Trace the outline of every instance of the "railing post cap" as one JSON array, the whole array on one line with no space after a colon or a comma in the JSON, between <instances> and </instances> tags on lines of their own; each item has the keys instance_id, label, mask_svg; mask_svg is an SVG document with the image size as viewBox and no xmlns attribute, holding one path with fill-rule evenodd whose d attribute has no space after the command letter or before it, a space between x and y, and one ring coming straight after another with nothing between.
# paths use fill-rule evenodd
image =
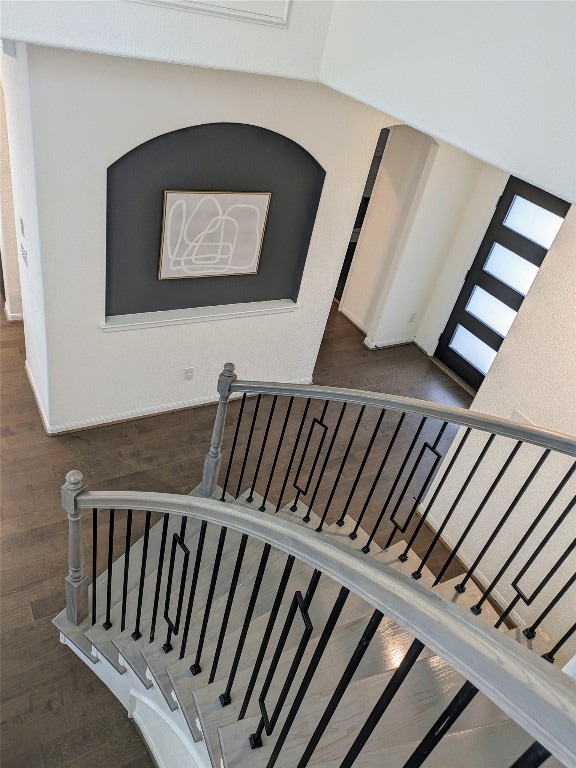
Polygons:
<instances>
[{"instance_id":1,"label":"railing post cap","mask_svg":"<svg viewBox=\"0 0 576 768\"><path fill-rule=\"evenodd\" d=\"M230 362L226 362L223 370L219 377L218 382L217 390L223 400L227 400L229 396L230 385L235 381L237 377L235 373L235 365Z\"/></svg>"},{"instance_id":2,"label":"railing post cap","mask_svg":"<svg viewBox=\"0 0 576 768\"><path fill-rule=\"evenodd\" d=\"M65 479L65 486L68 490L75 491L79 490L83 487L84 483L83 475L80 471L76 470L72 470L67 473Z\"/></svg>"}]
</instances>

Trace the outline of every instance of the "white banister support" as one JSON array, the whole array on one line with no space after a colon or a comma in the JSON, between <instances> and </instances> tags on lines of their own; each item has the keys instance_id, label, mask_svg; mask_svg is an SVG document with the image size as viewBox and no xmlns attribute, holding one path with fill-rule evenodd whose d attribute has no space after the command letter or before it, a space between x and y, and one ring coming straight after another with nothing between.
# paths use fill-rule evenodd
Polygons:
<instances>
[{"instance_id":1,"label":"white banister support","mask_svg":"<svg viewBox=\"0 0 576 768\"><path fill-rule=\"evenodd\" d=\"M227 409L230 393L230 388L237 378L234 364L227 362L219 377L217 389L219 394L218 407L213 429L210 447L205 459L203 474L200 490L200 495L210 499L216 488L222 455L221 449Z\"/></svg>"},{"instance_id":2,"label":"white banister support","mask_svg":"<svg viewBox=\"0 0 576 768\"><path fill-rule=\"evenodd\" d=\"M67 618L75 625L79 625L88 615L88 582L84 570L83 544L82 537L82 513L76 502L76 498L84 487L83 476L81 472L74 470L67 473L65 483L62 487L61 492L62 505L68 514L69 526L68 553L68 561L69 571L65 580L66 612Z\"/></svg>"}]
</instances>

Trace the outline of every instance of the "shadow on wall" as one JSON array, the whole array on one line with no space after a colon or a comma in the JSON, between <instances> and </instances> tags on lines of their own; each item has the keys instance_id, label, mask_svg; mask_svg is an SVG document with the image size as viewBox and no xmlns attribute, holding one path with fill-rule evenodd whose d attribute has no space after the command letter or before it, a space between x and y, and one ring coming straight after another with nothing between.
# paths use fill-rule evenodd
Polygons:
<instances>
[{"instance_id":1,"label":"shadow on wall","mask_svg":"<svg viewBox=\"0 0 576 768\"><path fill-rule=\"evenodd\" d=\"M232 123L216 123L185 128L159 136L133 149L108 168L106 316L249 302L297 298L326 171L303 147L278 133L256 126ZM159 280L159 271L165 191L223 193L269 193L261 250L256 273Z\"/></svg>"}]
</instances>

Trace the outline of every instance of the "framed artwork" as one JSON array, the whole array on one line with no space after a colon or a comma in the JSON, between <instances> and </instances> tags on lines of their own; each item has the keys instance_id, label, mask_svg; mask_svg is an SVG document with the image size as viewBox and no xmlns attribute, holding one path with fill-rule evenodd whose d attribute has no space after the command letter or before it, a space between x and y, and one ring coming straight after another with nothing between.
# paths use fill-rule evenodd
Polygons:
<instances>
[{"instance_id":1,"label":"framed artwork","mask_svg":"<svg viewBox=\"0 0 576 768\"><path fill-rule=\"evenodd\" d=\"M163 216L159 280L199 277L227 276L257 273L271 193L265 192L215 192L165 191Z\"/></svg>"}]
</instances>

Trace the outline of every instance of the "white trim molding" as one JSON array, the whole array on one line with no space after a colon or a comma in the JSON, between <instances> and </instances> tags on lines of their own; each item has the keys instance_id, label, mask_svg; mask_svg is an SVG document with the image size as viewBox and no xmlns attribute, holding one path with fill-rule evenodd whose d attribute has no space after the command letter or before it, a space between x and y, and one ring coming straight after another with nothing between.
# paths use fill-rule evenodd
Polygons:
<instances>
[{"instance_id":1,"label":"white trim molding","mask_svg":"<svg viewBox=\"0 0 576 768\"><path fill-rule=\"evenodd\" d=\"M8 322L23 322L23 312L17 313L13 313L8 310L7 304L4 304L4 313Z\"/></svg>"},{"instance_id":2,"label":"white trim molding","mask_svg":"<svg viewBox=\"0 0 576 768\"><path fill-rule=\"evenodd\" d=\"M201 2L194 0L131 0L135 2L157 5L177 10L182 10L262 24L284 27L288 27L291 0L234 0L205 0Z\"/></svg>"},{"instance_id":3,"label":"white trim molding","mask_svg":"<svg viewBox=\"0 0 576 768\"><path fill-rule=\"evenodd\" d=\"M105 332L115 332L176 325L253 316L294 312L301 305L289 299L265 301L172 310L122 315L108 316L100 327Z\"/></svg>"}]
</instances>

